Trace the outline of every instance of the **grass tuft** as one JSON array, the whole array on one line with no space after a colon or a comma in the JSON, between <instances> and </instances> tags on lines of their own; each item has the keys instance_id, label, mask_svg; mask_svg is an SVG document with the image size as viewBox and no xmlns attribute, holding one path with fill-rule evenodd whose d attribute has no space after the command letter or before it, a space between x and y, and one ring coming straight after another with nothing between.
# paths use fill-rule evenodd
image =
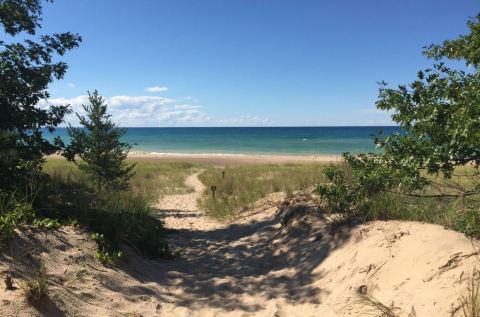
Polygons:
<instances>
[{"instance_id":1,"label":"grass tuft","mask_svg":"<svg viewBox=\"0 0 480 317\"><path fill-rule=\"evenodd\" d=\"M48 290L48 279L45 268L42 264L39 269L33 277L26 281L20 283L20 287L26 299L33 304L37 303L47 296Z\"/></svg>"},{"instance_id":2,"label":"grass tuft","mask_svg":"<svg viewBox=\"0 0 480 317\"><path fill-rule=\"evenodd\" d=\"M469 280L469 285L468 283L466 294L462 295L461 300L461 309L463 317L480 317L480 272L475 269Z\"/></svg>"}]
</instances>

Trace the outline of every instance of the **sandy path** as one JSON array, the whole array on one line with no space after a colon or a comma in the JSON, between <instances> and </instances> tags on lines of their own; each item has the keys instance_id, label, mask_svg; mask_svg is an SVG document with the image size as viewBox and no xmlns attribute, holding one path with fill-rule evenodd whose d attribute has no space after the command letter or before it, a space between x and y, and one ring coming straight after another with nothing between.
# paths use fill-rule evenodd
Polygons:
<instances>
[{"instance_id":1,"label":"sandy path","mask_svg":"<svg viewBox=\"0 0 480 317\"><path fill-rule=\"evenodd\" d=\"M204 184L198 179L198 175L204 171L202 170L188 176L185 181L185 184L189 187L193 189L193 192L185 194L169 195L162 198L154 207L158 212L159 217L163 219L167 228L172 229L206 230L208 230L221 226L221 224L207 217L198 209L197 202L205 188Z\"/></svg>"}]
</instances>

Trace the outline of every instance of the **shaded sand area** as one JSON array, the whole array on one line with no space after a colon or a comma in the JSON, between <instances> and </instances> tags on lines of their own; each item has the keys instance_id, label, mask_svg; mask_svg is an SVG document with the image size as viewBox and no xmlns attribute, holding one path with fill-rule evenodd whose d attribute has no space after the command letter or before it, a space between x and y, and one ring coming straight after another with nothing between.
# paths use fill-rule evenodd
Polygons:
<instances>
[{"instance_id":1,"label":"shaded sand area","mask_svg":"<svg viewBox=\"0 0 480 317\"><path fill-rule=\"evenodd\" d=\"M231 224L223 224L208 218L196 208L196 199L203 189L196 172L185 181L195 190L189 194L164 197L156 206L156 211L170 229L174 229L168 238L173 250L179 255L173 260L150 261L141 258L127 248L125 262L119 270L102 267L93 256L96 246L85 231L66 226L55 232L28 230L17 234L14 241L17 251L1 259L0 270L4 272L15 257L17 264L11 267L16 279L28 273L33 265L41 260L45 264L51 286L48 299L36 308L24 302L20 289L12 291L0 290L0 316L240 316L302 316L369 316L376 315L372 303L384 303L397 316L460 316L459 306L461 296L465 291L473 268L480 265L474 250L479 245L460 234L435 225L407 222L375 222L338 228L331 225L331 220L301 197L286 201L266 200L256 213Z\"/></svg>"}]
</instances>

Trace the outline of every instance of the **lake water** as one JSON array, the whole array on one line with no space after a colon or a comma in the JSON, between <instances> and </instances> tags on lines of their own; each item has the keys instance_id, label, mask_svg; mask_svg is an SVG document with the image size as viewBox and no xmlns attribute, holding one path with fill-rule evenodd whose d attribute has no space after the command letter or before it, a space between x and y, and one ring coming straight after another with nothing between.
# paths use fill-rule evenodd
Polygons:
<instances>
[{"instance_id":1,"label":"lake water","mask_svg":"<svg viewBox=\"0 0 480 317\"><path fill-rule=\"evenodd\" d=\"M304 155L339 154L349 151L353 153L375 151L372 136L383 130L382 135L388 135L392 133L402 131L397 127L239 127L199 128L128 128L127 133L122 139L132 145L132 151L141 151L163 153L228 154L251 154ZM67 128L59 128L56 132L64 141L68 142ZM47 138L54 137L45 132Z\"/></svg>"}]
</instances>

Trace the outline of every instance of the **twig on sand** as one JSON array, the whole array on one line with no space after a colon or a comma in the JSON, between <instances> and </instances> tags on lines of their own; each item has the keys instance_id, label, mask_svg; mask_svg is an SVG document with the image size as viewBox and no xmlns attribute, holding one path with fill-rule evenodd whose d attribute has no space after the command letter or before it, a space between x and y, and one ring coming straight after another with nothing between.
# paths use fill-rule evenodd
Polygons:
<instances>
[{"instance_id":1,"label":"twig on sand","mask_svg":"<svg viewBox=\"0 0 480 317\"><path fill-rule=\"evenodd\" d=\"M434 277L439 276L442 274L459 266L459 264L463 259L467 259L473 256L476 256L480 253L476 252L473 252L468 254L462 255L462 252L458 252L451 255L449 260L443 265L439 267L439 271L428 278L423 280L424 282L428 282L432 280Z\"/></svg>"}]
</instances>

